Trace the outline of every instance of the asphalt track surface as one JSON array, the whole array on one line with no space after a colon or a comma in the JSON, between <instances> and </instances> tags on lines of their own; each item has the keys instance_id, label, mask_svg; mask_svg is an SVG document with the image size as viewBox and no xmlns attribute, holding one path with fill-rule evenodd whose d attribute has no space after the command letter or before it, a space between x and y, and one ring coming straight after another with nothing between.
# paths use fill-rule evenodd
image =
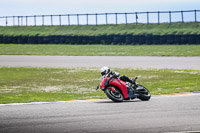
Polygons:
<instances>
[{"instance_id":1,"label":"asphalt track surface","mask_svg":"<svg viewBox=\"0 0 200 133\"><path fill-rule=\"evenodd\" d=\"M49 67L53 68L62 67L66 67L70 68L77 67L88 67L86 68L97 67L108 66L112 68L139 68L146 69L150 68L163 69L165 68L170 69L187 69L200 70L200 57L168 57L146 56L27 56L21 55L23 56L13 55L1 55L0 58L0 67Z\"/></svg>"},{"instance_id":2,"label":"asphalt track surface","mask_svg":"<svg viewBox=\"0 0 200 133\"><path fill-rule=\"evenodd\" d=\"M194 131L200 131L200 94L198 93L196 94L185 95L177 96L153 96L150 101L141 101L136 99L131 101L127 101L120 103L115 103L109 100L87 101L72 101L68 102L46 103L39 104L37 103L33 103L18 105L0 105L0 133L24 133L22 132L30 133L66 133L70 132L75 133L98 133L102 132L117 133L154 133Z\"/></svg>"},{"instance_id":3,"label":"asphalt track surface","mask_svg":"<svg viewBox=\"0 0 200 133\"><path fill-rule=\"evenodd\" d=\"M177 96L153 96L151 100L146 102L138 100L128 101L121 103L115 103L109 100L85 101L78 101L47 103L10 104L0 104L0 133L26 132L33 133L39 132L40 133L64 133L68 132L81 133L99 132L132 133L153 133L195 131L200 131L200 93ZM145 69L152 68L163 69L161 68L178 69L187 69L200 70L200 57L145 57L117 56L91 56L93 57L85 56L8 56L2 55L0 58L0 67L54 67L52 68L61 67L98 67L107 66L115 68L141 68Z\"/></svg>"}]
</instances>

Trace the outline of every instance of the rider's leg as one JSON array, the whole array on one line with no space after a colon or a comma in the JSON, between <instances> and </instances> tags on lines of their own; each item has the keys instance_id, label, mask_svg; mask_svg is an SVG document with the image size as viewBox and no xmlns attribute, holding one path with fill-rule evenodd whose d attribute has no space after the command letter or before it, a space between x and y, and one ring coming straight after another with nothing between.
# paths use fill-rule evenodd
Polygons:
<instances>
[{"instance_id":1,"label":"rider's leg","mask_svg":"<svg viewBox=\"0 0 200 133\"><path fill-rule=\"evenodd\" d=\"M128 96L128 98L132 98L133 96L133 91L130 86L127 86Z\"/></svg>"}]
</instances>

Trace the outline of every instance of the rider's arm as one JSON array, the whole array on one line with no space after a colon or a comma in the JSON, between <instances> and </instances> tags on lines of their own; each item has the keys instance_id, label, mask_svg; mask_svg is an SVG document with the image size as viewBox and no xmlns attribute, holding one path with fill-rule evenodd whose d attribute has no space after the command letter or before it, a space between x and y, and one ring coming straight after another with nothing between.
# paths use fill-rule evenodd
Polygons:
<instances>
[{"instance_id":1,"label":"rider's arm","mask_svg":"<svg viewBox=\"0 0 200 133\"><path fill-rule=\"evenodd\" d=\"M118 77L121 75L117 72L111 72L111 75Z\"/></svg>"}]
</instances>

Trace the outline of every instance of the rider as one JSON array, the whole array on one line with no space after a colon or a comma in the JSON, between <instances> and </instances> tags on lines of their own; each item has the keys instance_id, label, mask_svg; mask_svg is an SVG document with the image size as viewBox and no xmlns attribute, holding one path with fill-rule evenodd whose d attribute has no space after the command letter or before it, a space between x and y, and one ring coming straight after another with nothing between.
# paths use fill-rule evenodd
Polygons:
<instances>
[{"instance_id":1,"label":"rider","mask_svg":"<svg viewBox=\"0 0 200 133\"><path fill-rule=\"evenodd\" d=\"M114 72L110 71L110 70L107 66L105 66L101 68L101 73L102 77L107 76L105 75L109 73L110 72L111 72L111 75L114 75L120 79L120 80L131 83L132 85L134 82L134 80L133 79L129 79L126 75L122 75L120 78L119 76L121 75L118 73L119 72Z\"/></svg>"},{"instance_id":2,"label":"rider","mask_svg":"<svg viewBox=\"0 0 200 133\"><path fill-rule=\"evenodd\" d=\"M127 75L123 75L120 77L119 78L120 74L118 72L114 72L110 71L110 69L106 66L105 66L101 68L101 74L103 79L109 72L111 75L114 75L120 79L120 80L131 83L132 85L134 83L134 79L131 79L126 76ZM127 86L128 95L129 99L130 97L134 97L132 96L134 95L132 90L130 86Z\"/></svg>"}]
</instances>

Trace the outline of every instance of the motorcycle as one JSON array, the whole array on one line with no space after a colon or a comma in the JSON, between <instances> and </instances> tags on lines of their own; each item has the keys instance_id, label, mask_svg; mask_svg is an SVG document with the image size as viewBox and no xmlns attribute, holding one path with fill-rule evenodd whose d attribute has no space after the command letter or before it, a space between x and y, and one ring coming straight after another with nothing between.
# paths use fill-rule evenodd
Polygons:
<instances>
[{"instance_id":1,"label":"motorcycle","mask_svg":"<svg viewBox=\"0 0 200 133\"><path fill-rule=\"evenodd\" d=\"M115 75L111 75L111 73L108 73L102 80L100 84L100 85L97 86L96 90L100 88L101 90L105 92L108 98L115 102L123 102L124 100L128 100L137 98L143 101L147 101L151 98L151 94L148 89L141 85L136 82L136 80L139 78L134 78L134 80L133 84L121 80Z\"/></svg>"}]
</instances>

